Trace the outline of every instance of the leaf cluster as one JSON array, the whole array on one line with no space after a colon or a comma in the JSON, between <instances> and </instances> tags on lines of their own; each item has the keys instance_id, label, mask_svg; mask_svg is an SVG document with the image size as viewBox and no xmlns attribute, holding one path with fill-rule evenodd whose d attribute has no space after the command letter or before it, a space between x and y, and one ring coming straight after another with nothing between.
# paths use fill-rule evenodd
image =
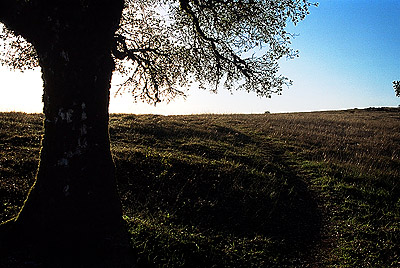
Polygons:
<instances>
[{"instance_id":1,"label":"leaf cluster","mask_svg":"<svg viewBox=\"0 0 400 268\"><path fill-rule=\"evenodd\" d=\"M32 69L39 66L37 54L32 45L19 35L14 35L14 33L2 25L0 23L0 64L7 66L11 69L15 69L22 70Z\"/></svg>"}]
</instances>

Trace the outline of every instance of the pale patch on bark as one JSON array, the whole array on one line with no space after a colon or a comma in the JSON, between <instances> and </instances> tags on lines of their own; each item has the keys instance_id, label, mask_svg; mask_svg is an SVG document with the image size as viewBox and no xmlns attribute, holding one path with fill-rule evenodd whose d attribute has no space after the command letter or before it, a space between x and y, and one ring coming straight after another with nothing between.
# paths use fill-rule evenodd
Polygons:
<instances>
[{"instance_id":1,"label":"pale patch on bark","mask_svg":"<svg viewBox=\"0 0 400 268\"><path fill-rule=\"evenodd\" d=\"M63 108L60 108L58 114L61 119L61 120L65 121L64 120L68 122L66 123L72 123L72 115L74 111L72 109L68 109L66 112Z\"/></svg>"},{"instance_id":2,"label":"pale patch on bark","mask_svg":"<svg viewBox=\"0 0 400 268\"><path fill-rule=\"evenodd\" d=\"M69 163L69 160L66 158L62 158L58 160L57 165L60 166L67 167Z\"/></svg>"},{"instance_id":3,"label":"pale patch on bark","mask_svg":"<svg viewBox=\"0 0 400 268\"><path fill-rule=\"evenodd\" d=\"M68 53L63 50L60 54L63 59L67 62L69 62L69 57Z\"/></svg>"},{"instance_id":4,"label":"pale patch on bark","mask_svg":"<svg viewBox=\"0 0 400 268\"><path fill-rule=\"evenodd\" d=\"M85 111L83 111L82 114L81 118L82 120L83 121L87 119L87 116Z\"/></svg>"},{"instance_id":5,"label":"pale patch on bark","mask_svg":"<svg viewBox=\"0 0 400 268\"><path fill-rule=\"evenodd\" d=\"M68 197L70 195L69 188L70 190L70 186L68 185L66 185L63 190L65 197Z\"/></svg>"},{"instance_id":6,"label":"pale patch on bark","mask_svg":"<svg viewBox=\"0 0 400 268\"><path fill-rule=\"evenodd\" d=\"M79 149L79 154L81 154L81 149L84 150L86 149L88 144L87 145L87 140L85 136L83 135L87 133L86 130L86 125L83 125L81 129L81 137L79 137L78 142L77 152Z\"/></svg>"},{"instance_id":7,"label":"pale patch on bark","mask_svg":"<svg viewBox=\"0 0 400 268\"><path fill-rule=\"evenodd\" d=\"M80 128L80 136L78 140L78 147L85 149L87 146L87 141L85 136L87 135L87 125L84 123L83 122ZM85 121L87 119L87 115L85 109L86 109L86 105L85 102L82 102L81 107L82 108L81 121Z\"/></svg>"},{"instance_id":8,"label":"pale patch on bark","mask_svg":"<svg viewBox=\"0 0 400 268\"><path fill-rule=\"evenodd\" d=\"M82 114L81 119L83 121L87 119L87 115L85 111L86 107L86 105L83 101L81 105L82 110Z\"/></svg>"},{"instance_id":9,"label":"pale patch on bark","mask_svg":"<svg viewBox=\"0 0 400 268\"><path fill-rule=\"evenodd\" d=\"M78 140L78 148L86 149L87 145L87 141L85 137L80 137Z\"/></svg>"},{"instance_id":10,"label":"pale patch on bark","mask_svg":"<svg viewBox=\"0 0 400 268\"><path fill-rule=\"evenodd\" d=\"M72 129L75 129L76 125L80 125L79 130L79 136L77 140L77 145L75 149L68 151L64 153L62 158L57 161L57 166L64 167L68 167L71 158L84 154L83 153L86 149L88 145L86 136L87 134L87 126L84 122L87 118L85 110L87 105L83 102L81 105L82 109L81 122L76 122L72 125ZM68 123L73 123L73 117L74 110L70 109L67 110L63 108L59 108L58 116L59 117L55 119L56 123L58 118Z\"/></svg>"},{"instance_id":11,"label":"pale patch on bark","mask_svg":"<svg viewBox=\"0 0 400 268\"><path fill-rule=\"evenodd\" d=\"M80 127L80 132L81 136L83 136L87 134L87 128L86 124L82 124L81 129Z\"/></svg>"},{"instance_id":12,"label":"pale patch on bark","mask_svg":"<svg viewBox=\"0 0 400 268\"><path fill-rule=\"evenodd\" d=\"M85 137L81 138L81 136L78 140L78 146L72 151L65 152L63 157L57 161L57 166L64 167L68 167L70 159L71 159L76 156L82 155L83 151L86 149L87 145L87 141Z\"/></svg>"}]
</instances>

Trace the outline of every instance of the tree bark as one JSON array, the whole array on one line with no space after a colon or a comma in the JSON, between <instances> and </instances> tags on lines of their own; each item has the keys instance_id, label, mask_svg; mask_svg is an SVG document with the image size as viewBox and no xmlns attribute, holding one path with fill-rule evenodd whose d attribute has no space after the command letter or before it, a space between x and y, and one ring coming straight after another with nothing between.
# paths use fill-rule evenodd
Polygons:
<instances>
[{"instance_id":1,"label":"tree bark","mask_svg":"<svg viewBox=\"0 0 400 268\"><path fill-rule=\"evenodd\" d=\"M121 210L117 196L114 174L114 167L110 149L110 145L108 133L108 112L109 88L113 64L109 51L94 49L85 55L76 55L73 48L69 49L65 48L54 48L38 53L42 70L44 83L44 93L43 97L45 118L44 127L45 131L42 143L40 162L36 181L17 220L35 225L35 229L39 228L44 232L79 233L83 234L93 232L93 228L105 229L112 229L117 226L121 216Z\"/></svg>"},{"instance_id":2,"label":"tree bark","mask_svg":"<svg viewBox=\"0 0 400 268\"><path fill-rule=\"evenodd\" d=\"M83 1L39 1L23 1L28 5L20 9L21 4L18 0L19 18L14 14L8 18L3 19L6 25L32 42L38 54L44 85L44 93L43 98L45 119L40 162L36 180L15 223L18 232L26 241L51 249L66 251L74 255L75 260L80 254L88 254L111 253L105 251L117 244L126 243L123 237L124 231L121 207L117 192L108 129L108 111L110 82L114 65L111 50L114 33L117 28L123 5L123 0Z\"/></svg>"}]
</instances>

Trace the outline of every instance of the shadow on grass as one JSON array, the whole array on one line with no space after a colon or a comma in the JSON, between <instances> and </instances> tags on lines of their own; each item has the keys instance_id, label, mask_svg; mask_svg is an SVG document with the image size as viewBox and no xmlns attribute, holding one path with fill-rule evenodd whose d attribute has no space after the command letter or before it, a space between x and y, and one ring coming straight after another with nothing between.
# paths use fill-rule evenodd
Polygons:
<instances>
[{"instance_id":1,"label":"shadow on grass","mask_svg":"<svg viewBox=\"0 0 400 268\"><path fill-rule=\"evenodd\" d=\"M46 267L59 268L81 267L90 268L108 268L112 267L121 268L130 268L137 267L137 254L134 252L129 244L129 234L122 229L113 241L105 239L100 239L96 236L91 236L83 233L79 234L75 233L67 234L63 236L27 234L16 221L10 220L0 225L0 267L5 268L24 268L33 267L48 268Z\"/></svg>"},{"instance_id":2,"label":"shadow on grass","mask_svg":"<svg viewBox=\"0 0 400 268\"><path fill-rule=\"evenodd\" d=\"M145 175L144 170L149 169L156 173L155 169L158 163L136 153L135 158L138 162L126 161L117 161L120 192L123 197L123 204L128 213L135 213L144 210L156 215L160 210L170 215L177 221L184 224L198 227L204 230L210 229L231 232L236 235L244 235L248 236L259 234L286 240L296 244L306 244L317 238L320 226L320 216L317 210L317 206L308 190L306 185L295 175L290 173L282 174L281 181L268 183L257 181L250 181L261 178L245 178L239 169L234 173L221 173L199 166L195 166L184 163L174 163L168 174L160 178L156 178Z\"/></svg>"},{"instance_id":3,"label":"shadow on grass","mask_svg":"<svg viewBox=\"0 0 400 268\"><path fill-rule=\"evenodd\" d=\"M182 133L178 127L155 127L151 133L154 144L169 143L171 147L163 148L149 154L146 148L139 148L115 153L119 184L123 205L128 215L140 214L145 211L155 217L160 214L168 215L168 221L198 229L204 232L217 232L243 237L265 236L278 241L284 241L285 247L306 248L319 238L321 219L316 203L307 186L296 174L296 170L289 165L282 154L285 153L270 141L259 141L249 135L228 127L215 125L205 131L198 129L187 129ZM245 149L237 151L237 146L228 149L227 143L240 145ZM217 137L209 135L211 129ZM148 136L151 128L146 128ZM173 141L180 138L180 142Z\"/></svg>"}]
</instances>

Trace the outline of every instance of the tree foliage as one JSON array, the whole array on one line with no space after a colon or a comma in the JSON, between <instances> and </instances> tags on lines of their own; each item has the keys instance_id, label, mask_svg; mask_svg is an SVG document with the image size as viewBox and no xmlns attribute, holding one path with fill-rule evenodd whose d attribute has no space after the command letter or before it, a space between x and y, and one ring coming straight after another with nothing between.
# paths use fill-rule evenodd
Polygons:
<instances>
[{"instance_id":1,"label":"tree foliage","mask_svg":"<svg viewBox=\"0 0 400 268\"><path fill-rule=\"evenodd\" d=\"M305 0L209 0L125 0L125 6L119 28L115 35L115 40L112 53L116 63L116 69L126 78L120 89L131 92L135 100L142 100L151 103L167 100L185 93L180 89L186 87L194 81L198 82L201 88L206 88L215 91L222 84L230 91L240 89L269 97L273 93L279 93L284 85L291 85L291 80L279 74L278 62L282 57L295 58L299 53L290 47L293 35L285 30L288 21L296 24L305 18L312 3ZM1 43L3 47L0 54L0 63L18 69L24 69L38 66L38 60L34 48L22 38L15 35L3 26L0 36Z\"/></svg>"},{"instance_id":2,"label":"tree foliage","mask_svg":"<svg viewBox=\"0 0 400 268\"><path fill-rule=\"evenodd\" d=\"M22 36L18 35L14 35L14 33L2 25L0 25L0 42L1 46L0 53L0 64L5 65L12 69L17 69L22 70L31 69L39 66L38 59L35 51L32 45L25 40Z\"/></svg>"}]
</instances>

